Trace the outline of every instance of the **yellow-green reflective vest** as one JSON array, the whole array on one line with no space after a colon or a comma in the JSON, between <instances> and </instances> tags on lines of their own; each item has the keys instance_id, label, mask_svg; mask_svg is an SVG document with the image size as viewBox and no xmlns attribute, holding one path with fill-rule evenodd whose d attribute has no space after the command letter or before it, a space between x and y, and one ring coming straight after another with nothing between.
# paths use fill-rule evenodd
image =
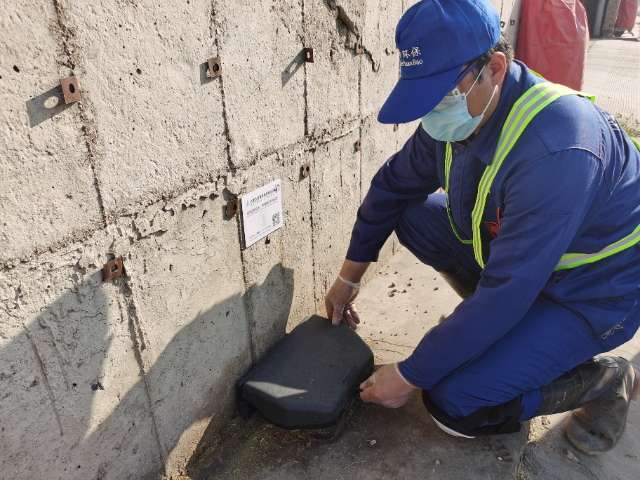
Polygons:
<instances>
[{"instance_id":1,"label":"yellow-green reflective vest","mask_svg":"<svg viewBox=\"0 0 640 480\"><path fill-rule=\"evenodd\" d=\"M472 240L465 240L461 238L455 227L449 206L448 196L449 186L449 177L452 160L451 144L447 142L445 160L445 194L447 211L452 228L458 239L464 243L473 245L474 255L481 268L485 267L482 255L482 244L480 234L480 226L488 194L492 183L501 165L530 121L543 109L557 99L566 95L578 95L589 99L595 103L595 97L586 93L578 92L561 85L545 82L533 86L516 101L504 125L491 163L486 169L479 183L475 206L472 212ZM631 234L599 251L591 254L569 253L564 254L554 271L573 268L583 265L592 263L615 254L640 242L640 225ZM635 140L631 139L636 146L640 151L640 146Z\"/></svg>"}]
</instances>

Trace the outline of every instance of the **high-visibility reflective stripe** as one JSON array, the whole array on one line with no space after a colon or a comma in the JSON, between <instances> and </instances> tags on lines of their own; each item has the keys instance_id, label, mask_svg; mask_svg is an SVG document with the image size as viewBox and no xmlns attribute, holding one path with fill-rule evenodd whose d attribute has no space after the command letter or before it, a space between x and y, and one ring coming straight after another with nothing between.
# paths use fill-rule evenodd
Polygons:
<instances>
[{"instance_id":1,"label":"high-visibility reflective stripe","mask_svg":"<svg viewBox=\"0 0 640 480\"><path fill-rule=\"evenodd\" d=\"M487 197L492 183L502 163L513 147L526 127L539 112L555 100L566 95L579 95L595 102L595 97L585 93L577 92L561 85L546 83L542 83L533 86L518 99L511 111L503 127L498 144L491 163L485 170L478 186L478 193L472 215L472 224L473 240L464 240L460 238L454 224L448 202L449 177L452 160L451 145L447 142L445 160L445 187L447 210L450 222L456 236L464 243L472 243L475 257L479 265L484 268L480 227ZM573 268L601 260L640 243L640 225L630 235L596 253L590 254L578 254L570 253L563 255L554 271ZM640 152L640 145L631 137L632 141Z\"/></svg>"},{"instance_id":2,"label":"high-visibility reflective stripe","mask_svg":"<svg viewBox=\"0 0 640 480\"><path fill-rule=\"evenodd\" d=\"M474 255L479 265L484 268L480 230L481 221L490 187L502 163L526 127L538 112L561 96L571 94L578 94L572 90L565 87L547 83L542 83L533 86L518 99L511 111L505 123L491 164L485 171L479 183L477 200L472 213L472 224Z\"/></svg>"},{"instance_id":3,"label":"high-visibility reflective stripe","mask_svg":"<svg viewBox=\"0 0 640 480\"><path fill-rule=\"evenodd\" d=\"M562 256L561 260L553 271L573 268L600 260L610 256L631 247L636 244L640 243L640 225L630 235L598 252L591 254L566 254Z\"/></svg>"},{"instance_id":4,"label":"high-visibility reflective stripe","mask_svg":"<svg viewBox=\"0 0 640 480\"><path fill-rule=\"evenodd\" d=\"M547 83L538 83L525 92L514 105L503 127L491 164L486 168L478 185L478 193L475 206L471 215L471 224L473 232L473 240L463 240L456 230L449 206L449 175L453 158L451 154L451 144L447 143L445 159L445 191L447 203L447 213L454 232L462 243L473 243L473 253L479 265L484 269L484 260L482 256L482 240L480 236L480 227L491 185L498 172L502 163L533 118L545 107L559 98L566 95L579 95L595 102L595 96L584 93L577 92L562 85ZM554 271L577 267L601 260L640 243L640 225L633 232L622 239L595 253L567 253L563 255ZM640 145L631 137L630 139L640 151Z\"/></svg>"}]
</instances>

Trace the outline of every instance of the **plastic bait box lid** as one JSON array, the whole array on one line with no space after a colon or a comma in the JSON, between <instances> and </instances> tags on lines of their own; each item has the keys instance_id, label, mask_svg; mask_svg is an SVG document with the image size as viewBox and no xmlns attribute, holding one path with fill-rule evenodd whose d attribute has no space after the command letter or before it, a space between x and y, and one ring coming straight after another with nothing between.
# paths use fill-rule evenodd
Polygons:
<instances>
[{"instance_id":1,"label":"plastic bait box lid","mask_svg":"<svg viewBox=\"0 0 640 480\"><path fill-rule=\"evenodd\" d=\"M237 413L248 419L255 408L260 410L267 421L285 429L319 429L331 427L337 423L358 392L358 385L367 378L373 370L374 360L372 351L356 332L343 325L333 326L330 320L314 315L297 326L243 378L238 383Z\"/></svg>"}]
</instances>

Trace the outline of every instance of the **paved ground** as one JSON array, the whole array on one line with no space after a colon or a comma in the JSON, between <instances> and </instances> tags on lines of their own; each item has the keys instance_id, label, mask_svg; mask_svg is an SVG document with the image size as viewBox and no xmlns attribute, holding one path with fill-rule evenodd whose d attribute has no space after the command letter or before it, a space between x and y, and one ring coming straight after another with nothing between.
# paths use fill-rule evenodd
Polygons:
<instances>
[{"instance_id":1,"label":"paved ground","mask_svg":"<svg viewBox=\"0 0 640 480\"><path fill-rule=\"evenodd\" d=\"M404 407L396 410L355 403L342 425L331 432L285 432L266 423L258 413L248 422L235 418L220 434L205 440L186 471L191 478L257 478L272 479L295 478L324 479L368 478L509 479L634 479L640 477L640 405L632 403L626 434L614 452L597 457L588 457L575 450L564 437L563 428L567 413L532 420L520 434L481 439L465 440L450 437L437 428L422 405L418 394ZM460 300L433 270L418 263L409 252L403 250L363 288L358 302L364 323L358 331L374 352L377 365L404 359L442 314L454 308ZM596 95L598 104L612 113L636 136L640 136L640 42L633 40L599 40L591 42L584 90ZM630 358L640 370L640 335L614 353ZM636 36L640 31L636 24Z\"/></svg>"},{"instance_id":2,"label":"paved ground","mask_svg":"<svg viewBox=\"0 0 640 480\"><path fill-rule=\"evenodd\" d=\"M596 103L604 109L616 116L621 124L636 138L640 137L640 40L640 16L638 16L634 30L635 38L627 34L622 39L603 39L590 42L583 90L596 96Z\"/></svg>"}]
</instances>

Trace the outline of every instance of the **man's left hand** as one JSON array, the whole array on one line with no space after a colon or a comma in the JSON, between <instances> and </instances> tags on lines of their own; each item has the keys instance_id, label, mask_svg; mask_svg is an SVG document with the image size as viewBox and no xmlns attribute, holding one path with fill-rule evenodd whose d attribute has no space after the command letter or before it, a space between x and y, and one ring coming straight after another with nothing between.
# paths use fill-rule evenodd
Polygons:
<instances>
[{"instance_id":1,"label":"man's left hand","mask_svg":"<svg viewBox=\"0 0 640 480\"><path fill-rule=\"evenodd\" d=\"M417 388L407 381L401 374L398 369L397 364L388 364L378 370L368 379L359 386L362 391L360 395L363 402L368 402L377 403L390 408L398 408L402 406L407 402L411 395Z\"/></svg>"}]
</instances>

